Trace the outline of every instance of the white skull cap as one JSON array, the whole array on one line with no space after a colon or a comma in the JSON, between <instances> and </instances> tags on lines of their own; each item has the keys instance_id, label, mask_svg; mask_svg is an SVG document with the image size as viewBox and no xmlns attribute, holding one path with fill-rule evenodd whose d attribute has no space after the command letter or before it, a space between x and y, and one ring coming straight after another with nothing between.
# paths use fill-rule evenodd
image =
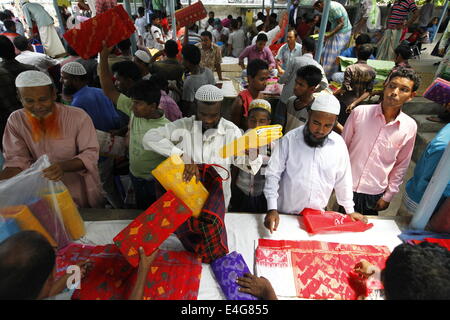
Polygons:
<instances>
[{"instance_id":1,"label":"white skull cap","mask_svg":"<svg viewBox=\"0 0 450 320\"><path fill-rule=\"evenodd\" d=\"M15 84L17 88L30 87L36 87L43 86L52 85L53 83L50 77L46 74L40 71L30 70L29 71L25 71L21 73L16 77Z\"/></svg>"},{"instance_id":2,"label":"white skull cap","mask_svg":"<svg viewBox=\"0 0 450 320\"><path fill-rule=\"evenodd\" d=\"M151 58L148 53L142 50L138 50L135 52L135 56L145 63L150 63Z\"/></svg>"},{"instance_id":3,"label":"white skull cap","mask_svg":"<svg viewBox=\"0 0 450 320\"><path fill-rule=\"evenodd\" d=\"M195 95L195 99L199 101L206 102L216 102L223 101L224 97L222 90L217 87L213 85L208 84L200 87L197 91Z\"/></svg>"},{"instance_id":4,"label":"white skull cap","mask_svg":"<svg viewBox=\"0 0 450 320\"><path fill-rule=\"evenodd\" d=\"M340 111L340 104L338 100L334 95L330 94L327 94L323 93L325 94L320 94L316 96L314 101L312 105L311 106L311 110L316 111L318 111L339 115Z\"/></svg>"},{"instance_id":5,"label":"white skull cap","mask_svg":"<svg viewBox=\"0 0 450 320\"><path fill-rule=\"evenodd\" d=\"M82 75L86 75L87 73L86 69L85 68L81 63L77 62L70 62L65 64L64 64L61 69L61 71L71 75L81 76Z\"/></svg>"}]
</instances>

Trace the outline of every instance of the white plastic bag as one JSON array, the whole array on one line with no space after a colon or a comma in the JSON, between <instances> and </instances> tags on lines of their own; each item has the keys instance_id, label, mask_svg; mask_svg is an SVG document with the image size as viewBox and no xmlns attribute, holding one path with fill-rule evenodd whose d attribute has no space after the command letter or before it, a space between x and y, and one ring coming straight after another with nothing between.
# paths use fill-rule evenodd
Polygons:
<instances>
[{"instance_id":1,"label":"white plastic bag","mask_svg":"<svg viewBox=\"0 0 450 320\"><path fill-rule=\"evenodd\" d=\"M84 224L74 202L65 186L62 182L54 182L49 180L43 176L43 170L51 165L47 155L43 155L27 169L15 176L7 180L0 181L0 216L6 219L14 219L21 230L34 230L39 232L45 236L54 247L62 248L85 234Z\"/></svg>"}]
</instances>

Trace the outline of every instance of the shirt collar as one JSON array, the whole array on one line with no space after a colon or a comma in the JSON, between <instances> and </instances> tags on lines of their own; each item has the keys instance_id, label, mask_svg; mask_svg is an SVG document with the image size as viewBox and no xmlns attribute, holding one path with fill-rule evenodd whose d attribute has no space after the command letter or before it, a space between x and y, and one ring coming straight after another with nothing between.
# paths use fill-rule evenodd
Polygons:
<instances>
[{"instance_id":1,"label":"shirt collar","mask_svg":"<svg viewBox=\"0 0 450 320\"><path fill-rule=\"evenodd\" d=\"M401 122L404 118L404 113L400 110L399 114L397 116L394 120L390 122L385 124L386 125L392 125L396 124L400 125ZM385 123L386 121L386 120L382 111L382 107L381 102L376 109L375 114L376 117L382 117Z\"/></svg>"},{"instance_id":2,"label":"shirt collar","mask_svg":"<svg viewBox=\"0 0 450 320\"><path fill-rule=\"evenodd\" d=\"M313 58L313 55L310 53L306 53L302 55L305 57L309 57Z\"/></svg>"}]
</instances>

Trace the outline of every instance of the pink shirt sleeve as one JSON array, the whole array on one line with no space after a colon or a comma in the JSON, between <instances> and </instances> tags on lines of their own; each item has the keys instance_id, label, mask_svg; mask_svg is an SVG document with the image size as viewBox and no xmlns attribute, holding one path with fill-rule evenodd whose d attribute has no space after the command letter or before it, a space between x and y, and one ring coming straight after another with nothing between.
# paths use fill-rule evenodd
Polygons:
<instances>
[{"instance_id":1,"label":"pink shirt sleeve","mask_svg":"<svg viewBox=\"0 0 450 320\"><path fill-rule=\"evenodd\" d=\"M79 153L73 159L80 159L83 163L87 171L80 172L78 173L82 175L86 175L93 172L98 173L97 164L99 156L99 145L95 128L91 119L87 114L79 121L80 125L76 137L76 143Z\"/></svg>"},{"instance_id":2,"label":"pink shirt sleeve","mask_svg":"<svg viewBox=\"0 0 450 320\"><path fill-rule=\"evenodd\" d=\"M6 125L3 137L3 144L5 161L3 166L4 168L9 167L13 168L16 167L25 170L32 164L33 160L32 156L26 143L21 134L19 133L17 128L21 126L17 123L20 116L16 113L10 116Z\"/></svg>"}]
</instances>

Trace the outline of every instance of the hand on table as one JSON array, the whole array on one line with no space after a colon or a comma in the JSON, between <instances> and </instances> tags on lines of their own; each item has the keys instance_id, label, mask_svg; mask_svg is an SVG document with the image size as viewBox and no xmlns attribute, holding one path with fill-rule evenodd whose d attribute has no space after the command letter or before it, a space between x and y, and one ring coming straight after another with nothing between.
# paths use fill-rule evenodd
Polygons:
<instances>
[{"instance_id":1,"label":"hand on table","mask_svg":"<svg viewBox=\"0 0 450 320\"><path fill-rule=\"evenodd\" d=\"M244 277L238 277L236 283L242 287L238 289L241 292L248 293L259 298L267 300L276 299L276 295L272 287L270 281L263 277L258 277L253 275L249 273L245 273Z\"/></svg>"},{"instance_id":2,"label":"hand on table","mask_svg":"<svg viewBox=\"0 0 450 320\"><path fill-rule=\"evenodd\" d=\"M359 213L355 212L349 214L353 221L361 221L365 223L368 223L368 218L363 215Z\"/></svg>"},{"instance_id":3,"label":"hand on table","mask_svg":"<svg viewBox=\"0 0 450 320\"><path fill-rule=\"evenodd\" d=\"M269 210L265 216L264 225L268 230L269 228L270 233L273 233L273 231L276 231L279 224L279 214L277 210Z\"/></svg>"}]
</instances>

